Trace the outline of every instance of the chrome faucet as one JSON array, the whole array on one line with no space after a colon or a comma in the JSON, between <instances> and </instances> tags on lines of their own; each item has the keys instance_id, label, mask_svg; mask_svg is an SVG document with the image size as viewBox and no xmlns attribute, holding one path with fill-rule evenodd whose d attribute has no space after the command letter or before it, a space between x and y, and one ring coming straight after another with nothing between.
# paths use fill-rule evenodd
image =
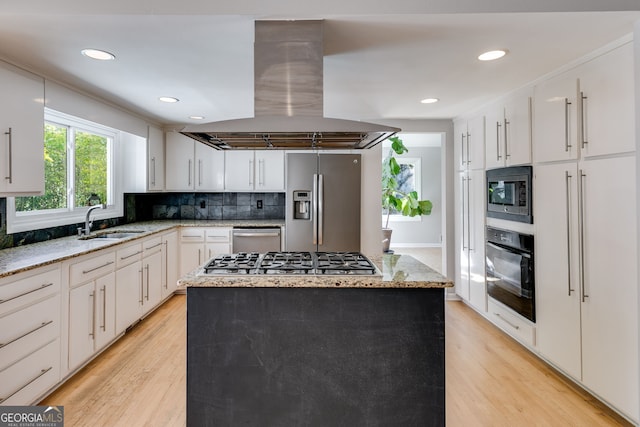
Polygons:
<instances>
[{"instance_id":1,"label":"chrome faucet","mask_svg":"<svg viewBox=\"0 0 640 427\"><path fill-rule=\"evenodd\" d=\"M90 234L93 221L90 220L90 215L93 210L100 208L106 209L107 205L105 204L98 204L100 205L95 205L90 207L87 212L86 215L85 222L85 226L83 232L86 236Z\"/></svg>"}]
</instances>

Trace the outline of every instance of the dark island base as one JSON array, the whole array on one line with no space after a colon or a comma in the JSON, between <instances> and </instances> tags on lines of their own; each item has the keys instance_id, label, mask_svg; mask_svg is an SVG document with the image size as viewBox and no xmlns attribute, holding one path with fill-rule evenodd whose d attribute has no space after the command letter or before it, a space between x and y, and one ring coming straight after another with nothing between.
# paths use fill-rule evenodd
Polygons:
<instances>
[{"instance_id":1,"label":"dark island base","mask_svg":"<svg viewBox=\"0 0 640 427\"><path fill-rule=\"evenodd\" d=\"M192 288L187 290L187 426L445 426L444 290L438 289L235 288Z\"/></svg>"}]
</instances>

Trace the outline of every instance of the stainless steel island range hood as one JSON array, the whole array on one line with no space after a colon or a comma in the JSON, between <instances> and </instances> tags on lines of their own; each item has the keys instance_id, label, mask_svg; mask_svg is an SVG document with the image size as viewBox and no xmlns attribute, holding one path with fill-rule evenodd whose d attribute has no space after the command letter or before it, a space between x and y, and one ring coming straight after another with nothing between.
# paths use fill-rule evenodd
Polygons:
<instances>
[{"instance_id":1,"label":"stainless steel island range hood","mask_svg":"<svg viewBox=\"0 0 640 427\"><path fill-rule=\"evenodd\" d=\"M323 20L304 20L300 21L255 21L254 63L254 117L186 126L179 132L216 149L363 149L373 147L401 130L397 128L363 122L323 117Z\"/></svg>"}]
</instances>

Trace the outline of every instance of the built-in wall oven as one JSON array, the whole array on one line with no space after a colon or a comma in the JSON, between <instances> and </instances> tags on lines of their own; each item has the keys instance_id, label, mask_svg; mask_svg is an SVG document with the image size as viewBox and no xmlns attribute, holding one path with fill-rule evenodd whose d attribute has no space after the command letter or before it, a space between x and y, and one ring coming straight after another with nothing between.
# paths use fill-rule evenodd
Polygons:
<instances>
[{"instance_id":1,"label":"built-in wall oven","mask_svg":"<svg viewBox=\"0 0 640 427\"><path fill-rule=\"evenodd\" d=\"M535 291L534 268L534 239L532 235L490 227L486 228L486 278L488 295L497 301L507 306L530 321L535 322Z\"/></svg>"}]
</instances>

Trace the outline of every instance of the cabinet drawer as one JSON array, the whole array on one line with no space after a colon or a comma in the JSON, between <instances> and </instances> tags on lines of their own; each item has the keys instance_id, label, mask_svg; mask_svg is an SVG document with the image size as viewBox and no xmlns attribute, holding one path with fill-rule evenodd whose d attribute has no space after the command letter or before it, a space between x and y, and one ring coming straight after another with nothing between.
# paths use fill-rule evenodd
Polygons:
<instances>
[{"instance_id":1,"label":"cabinet drawer","mask_svg":"<svg viewBox=\"0 0 640 427\"><path fill-rule=\"evenodd\" d=\"M24 357L38 348L60 336L60 309L61 303L59 294L55 294L49 298L8 315L0 319L0 370Z\"/></svg>"},{"instance_id":2,"label":"cabinet drawer","mask_svg":"<svg viewBox=\"0 0 640 427\"><path fill-rule=\"evenodd\" d=\"M141 260L143 251L141 243L134 244L128 245L117 250L116 255L116 268L120 268L133 263L137 261Z\"/></svg>"},{"instance_id":3,"label":"cabinet drawer","mask_svg":"<svg viewBox=\"0 0 640 427\"><path fill-rule=\"evenodd\" d=\"M489 298L488 307L488 312L490 319L492 322L517 340L530 347L535 347L536 343L536 333L535 326L509 309Z\"/></svg>"},{"instance_id":4,"label":"cabinet drawer","mask_svg":"<svg viewBox=\"0 0 640 427\"><path fill-rule=\"evenodd\" d=\"M71 265L70 268L70 286L73 287L80 285L108 273L109 272L114 270L116 261L116 256L115 252L110 252L108 253L99 255Z\"/></svg>"},{"instance_id":5,"label":"cabinet drawer","mask_svg":"<svg viewBox=\"0 0 640 427\"><path fill-rule=\"evenodd\" d=\"M60 377L60 340L56 339L50 343L12 365L0 371L0 405L27 405L34 404L42 395L59 381Z\"/></svg>"},{"instance_id":6,"label":"cabinet drawer","mask_svg":"<svg viewBox=\"0 0 640 427\"><path fill-rule=\"evenodd\" d=\"M186 228L181 230L181 242L204 242L205 236L205 230L200 228Z\"/></svg>"},{"instance_id":7,"label":"cabinet drawer","mask_svg":"<svg viewBox=\"0 0 640 427\"><path fill-rule=\"evenodd\" d=\"M45 270L40 269L20 274L3 280L0 284L0 316L30 304L41 299L59 292L61 281L60 269L57 265L56 268L49 268Z\"/></svg>"},{"instance_id":8,"label":"cabinet drawer","mask_svg":"<svg viewBox=\"0 0 640 427\"><path fill-rule=\"evenodd\" d=\"M143 256L147 256L156 252L161 251L163 243L161 235L156 237L150 238L146 240L142 243L143 251Z\"/></svg>"},{"instance_id":9,"label":"cabinet drawer","mask_svg":"<svg viewBox=\"0 0 640 427\"><path fill-rule=\"evenodd\" d=\"M230 228L222 228L214 227L206 230L206 242L214 242L219 243L230 242L230 238L231 230Z\"/></svg>"}]
</instances>

